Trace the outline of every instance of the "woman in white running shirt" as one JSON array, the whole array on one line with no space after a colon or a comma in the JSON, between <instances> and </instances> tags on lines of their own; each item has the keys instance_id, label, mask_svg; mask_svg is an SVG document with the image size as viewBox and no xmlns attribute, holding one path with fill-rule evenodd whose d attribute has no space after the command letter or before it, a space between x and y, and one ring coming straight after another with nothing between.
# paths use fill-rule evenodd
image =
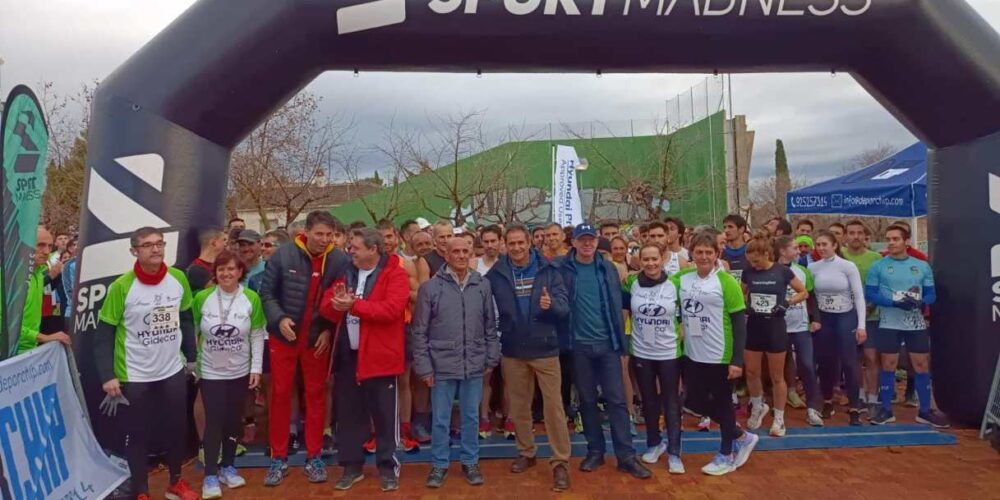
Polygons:
<instances>
[{"instance_id":1,"label":"woman in white running shirt","mask_svg":"<svg viewBox=\"0 0 1000 500\"><path fill-rule=\"evenodd\" d=\"M696 267L685 269L670 279L678 290L678 306L681 313L685 355L684 380L686 400L689 407L719 423L721 432L720 450L710 463L702 467L702 472L709 475L722 475L736 470L746 462L759 439L755 434L743 431L736 424L735 412L730 400L733 381L742 375L743 354L746 338L746 322L744 297L739 283L728 273L717 269L716 264L719 254L715 236L707 233L697 233L692 239L691 253Z\"/></svg>"},{"instance_id":2,"label":"woman in white running shirt","mask_svg":"<svg viewBox=\"0 0 1000 500\"><path fill-rule=\"evenodd\" d=\"M246 265L233 253L224 250L214 261L214 276L217 286L198 292L193 301L194 317L199 339L197 368L205 407L205 428L203 440L205 459L205 477L202 490L202 499L222 498L221 484L234 489L246 484L233 465L243 407L248 391L260 386L264 341L265 316L260 298L255 292L239 284L246 271Z\"/></svg>"},{"instance_id":3,"label":"woman in white running shirt","mask_svg":"<svg viewBox=\"0 0 1000 500\"><path fill-rule=\"evenodd\" d=\"M821 259L809 265L809 270L813 275L815 292L818 304L820 329L814 337L819 375L824 402L822 414L823 418L829 418L834 414L833 397L834 387L839 384L843 372L850 409L849 408L850 425L861 425L860 417L859 376L857 346L863 343L867 337L865 328L866 310L864 290L859 271L855 264L840 257L839 245L834 235L827 230L819 230L815 239L816 249Z\"/></svg>"},{"instance_id":4,"label":"woman in white running shirt","mask_svg":"<svg viewBox=\"0 0 1000 500\"><path fill-rule=\"evenodd\" d=\"M630 313L632 320L631 345L631 364L643 403L642 408L647 430L647 451L641 456L645 463L656 463L663 453L668 453L669 473L684 474L684 467L680 457L681 445L681 416L679 390L680 366L683 350L677 326L677 288L663 269L663 251L658 245L646 244L641 248L639 256L642 269L641 274L629 276L625 287L624 306ZM667 438L665 443L658 424L662 415L666 418Z\"/></svg>"}]
</instances>

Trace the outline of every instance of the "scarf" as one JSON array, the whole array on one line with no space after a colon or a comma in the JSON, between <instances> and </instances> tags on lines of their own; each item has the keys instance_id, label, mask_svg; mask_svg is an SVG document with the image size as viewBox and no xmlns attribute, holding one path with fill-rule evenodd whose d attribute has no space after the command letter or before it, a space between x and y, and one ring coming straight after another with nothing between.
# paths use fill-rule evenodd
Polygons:
<instances>
[{"instance_id":1,"label":"scarf","mask_svg":"<svg viewBox=\"0 0 1000 500\"><path fill-rule=\"evenodd\" d=\"M638 275L638 282L641 288L650 288L661 284L665 282L668 278L665 273L661 273L660 277L655 280L649 277L643 272Z\"/></svg>"},{"instance_id":2,"label":"scarf","mask_svg":"<svg viewBox=\"0 0 1000 500\"><path fill-rule=\"evenodd\" d=\"M140 282L146 285L156 285L160 283L167 273L167 266L162 262L158 271L153 274L146 273L142 268L138 262L135 262L133 269L137 278Z\"/></svg>"}]
</instances>

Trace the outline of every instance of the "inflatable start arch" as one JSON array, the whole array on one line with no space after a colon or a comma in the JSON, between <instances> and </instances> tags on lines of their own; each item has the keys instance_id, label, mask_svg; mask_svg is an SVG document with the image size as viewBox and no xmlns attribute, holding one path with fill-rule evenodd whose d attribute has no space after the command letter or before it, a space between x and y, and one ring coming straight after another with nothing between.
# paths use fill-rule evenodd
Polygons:
<instances>
[{"instance_id":1,"label":"inflatable start arch","mask_svg":"<svg viewBox=\"0 0 1000 500\"><path fill-rule=\"evenodd\" d=\"M108 282L131 266L127 237L137 226L159 226L168 234L168 260L186 264L197 254L196 229L221 223L230 152L258 123L324 70L551 72L732 72L847 71L931 149L933 256L940 298L933 311L933 372L938 404L955 419L972 423L981 417L1000 346L1000 35L962 0L200 0L104 81L95 96L90 132L85 211L82 215L83 248L76 318L84 383L92 391L101 391L93 376L89 337ZM104 444L113 447L109 422L103 420L96 429Z\"/></svg>"}]
</instances>

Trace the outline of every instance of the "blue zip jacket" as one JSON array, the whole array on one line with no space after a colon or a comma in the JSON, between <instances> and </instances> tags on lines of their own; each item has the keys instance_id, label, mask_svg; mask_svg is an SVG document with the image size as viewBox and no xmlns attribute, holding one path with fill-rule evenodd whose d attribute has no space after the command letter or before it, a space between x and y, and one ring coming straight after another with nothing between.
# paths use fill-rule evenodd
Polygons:
<instances>
[{"instance_id":1,"label":"blue zip jacket","mask_svg":"<svg viewBox=\"0 0 1000 500\"><path fill-rule=\"evenodd\" d=\"M501 344L503 356L518 359L537 359L558 356L560 349L560 340L557 330L559 324L563 322L569 313L569 304L567 291L562 278L556 267L546 261L535 249L531 250L538 265L529 301L529 311L522 311L516 295L515 285L510 257L505 255L500 258L486 275L491 284L497 310ZM551 299L551 307L547 310L540 309L540 301L543 288L547 289Z\"/></svg>"},{"instance_id":2,"label":"blue zip jacket","mask_svg":"<svg viewBox=\"0 0 1000 500\"><path fill-rule=\"evenodd\" d=\"M627 345L624 333L624 321L622 301L622 288L618 272L612 262L605 260L598 252L595 256L595 262L598 267L598 278L603 284L600 291L601 295L602 312L605 316L610 333L613 350L621 354L625 354ZM566 256L555 260L554 264L561 274L567 290L570 305L568 318L561 322L559 330L560 346L563 351L572 350L575 312L573 305L576 301L576 252L574 248Z\"/></svg>"}]
</instances>

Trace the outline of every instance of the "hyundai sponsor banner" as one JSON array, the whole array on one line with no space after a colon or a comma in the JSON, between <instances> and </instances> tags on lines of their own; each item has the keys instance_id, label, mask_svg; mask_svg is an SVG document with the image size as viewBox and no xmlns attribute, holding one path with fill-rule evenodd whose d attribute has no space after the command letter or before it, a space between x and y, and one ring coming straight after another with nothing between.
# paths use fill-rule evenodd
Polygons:
<instances>
[{"instance_id":1,"label":"hyundai sponsor banner","mask_svg":"<svg viewBox=\"0 0 1000 500\"><path fill-rule=\"evenodd\" d=\"M99 499L105 497L128 477L128 473L112 463L99 446L81 408L67 365L66 350L58 343L49 343L27 353L0 363L0 445L2 449L3 499Z\"/></svg>"},{"instance_id":2,"label":"hyundai sponsor banner","mask_svg":"<svg viewBox=\"0 0 1000 500\"><path fill-rule=\"evenodd\" d=\"M552 210L552 221L564 227L569 226L574 226L583 223L581 202L577 183L576 170L580 162L574 147L569 146L557 145L553 169Z\"/></svg>"}]
</instances>

